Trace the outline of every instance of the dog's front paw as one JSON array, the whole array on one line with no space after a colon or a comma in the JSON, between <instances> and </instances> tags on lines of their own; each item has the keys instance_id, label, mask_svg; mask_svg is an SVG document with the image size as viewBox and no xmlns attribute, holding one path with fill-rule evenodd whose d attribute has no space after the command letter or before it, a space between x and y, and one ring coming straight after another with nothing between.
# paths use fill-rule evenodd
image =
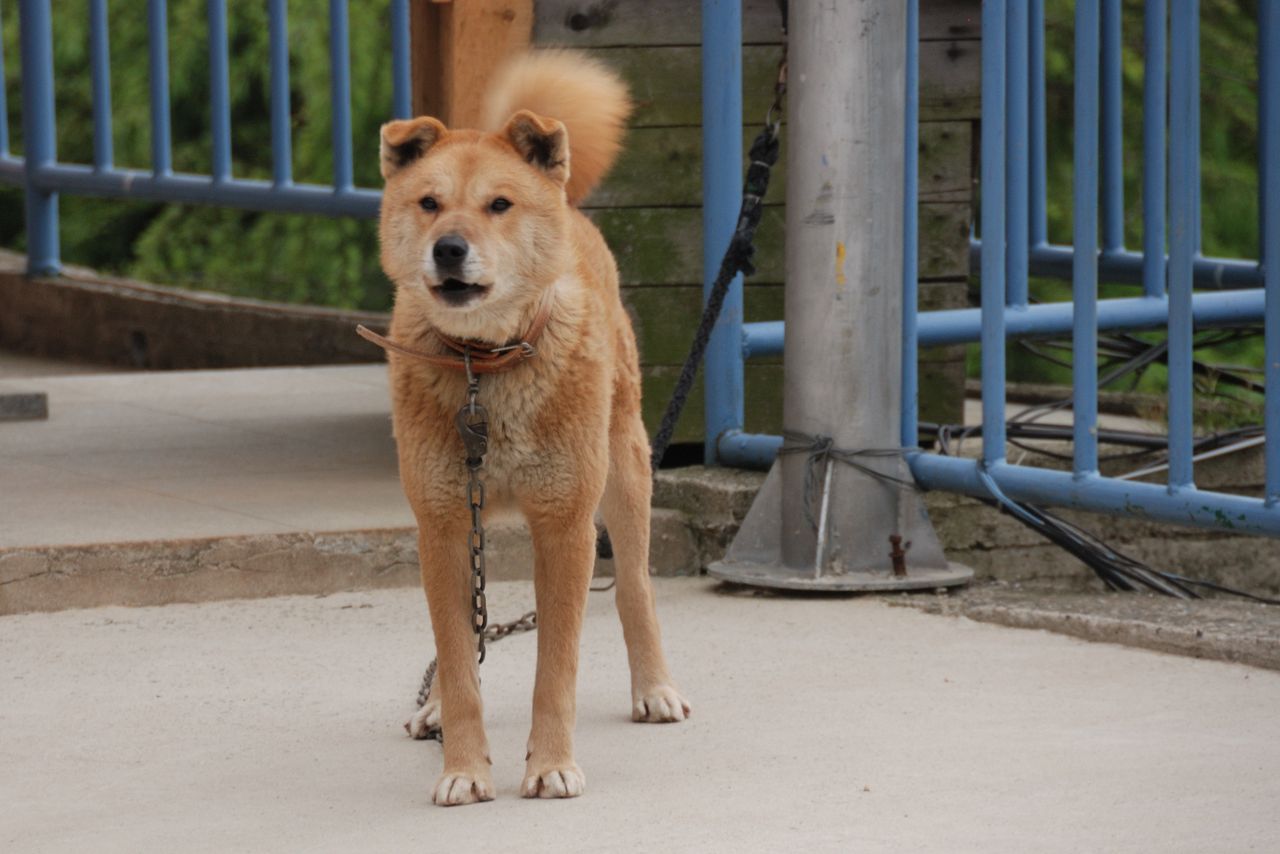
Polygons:
<instances>
[{"instance_id":1,"label":"dog's front paw","mask_svg":"<svg viewBox=\"0 0 1280 854\"><path fill-rule=\"evenodd\" d=\"M637 692L633 699L632 720L638 722L677 722L685 720L691 713L690 704L671 685L661 684L642 692Z\"/></svg>"},{"instance_id":2,"label":"dog's front paw","mask_svg":"<svg viewBox=\"0 0 1280 854\"><path fill-rule=\"evenodd\" d=\"M446 770L437 781L432 794L432 803L441 806L453 806L493 800L494 792L491 776L487 770L479 771L452 771Z\"/></svg>"},{"instance_id":3,"label":"dog's front paw","mask_svg":"<svg viewBox=\"0 0 1280 854\"><path fill-rule=\"evenodd\" d=\"M535 767L533 763L529 764L526 776L521 787L521 796L527 798L570 798L582 795L585 790L585 776L580 768L573 762L567 764L542 767Z\"/></svg>"},{"instance_id":4,"label":"dog's front paw","mask_svg":"<svg viewBox=\"0 0 1280 854\"><path fill-rule=\"evenodd\" d=\"M427 703L418 710L405 725L405 729L413 739L431 739L441 726L440 700L429 696Z\"/></svg>"}]
</instances>

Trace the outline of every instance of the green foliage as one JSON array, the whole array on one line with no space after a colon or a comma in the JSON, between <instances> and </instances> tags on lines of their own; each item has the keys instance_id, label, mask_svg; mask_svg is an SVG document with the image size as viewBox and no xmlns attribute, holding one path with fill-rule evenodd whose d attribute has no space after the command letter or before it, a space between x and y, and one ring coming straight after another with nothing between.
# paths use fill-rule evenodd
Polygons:
<instances>
[{"instance_id":1,"label":"green foliage","mask_svg":"<svg viewBox=\"0 0 1280 854\"><path fill-rule=\"evenodd\" d=\"M60 201L63 260L155 281L273 299L375 309L390 306L390 288L378 266L376 230L372 222L211 208L64 197ZM322 0L291 0L289 22L293 172L295 182L329 183L332 173L327 3ZM233 175L246 178L271 178L267 4L259 2L228 3ZM206 0L168 0L171 127L174 171L206 174L210 168L209 70ZM357 186L378 187L377 126L390 116L389 16L385 0L350 0L350 41L354 168ZM114 0L108 8L115 161L120 167L150 168L149 69L145 7L141 2ZM88 0L58 0L54 4L54 56L59 160L70 163L91 163L93 124L89 64ZM7 91L14 152L21 154L21 117L17 0L0 0ZM0 244L21 250L25 244L20 191L0 190Z\"/></svg>"}]
</instances>

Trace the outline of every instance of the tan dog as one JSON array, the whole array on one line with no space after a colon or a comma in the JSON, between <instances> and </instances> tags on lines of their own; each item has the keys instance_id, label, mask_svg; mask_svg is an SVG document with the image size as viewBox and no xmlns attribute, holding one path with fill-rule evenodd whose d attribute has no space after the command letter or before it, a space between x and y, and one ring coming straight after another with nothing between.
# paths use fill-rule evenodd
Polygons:
<instances>
[{"instance_id":1,"label":"tan dog","mask_svg":"<svg viewBox=\"0 0 1280 854\"><path fill-rule=\"evenodd\" d=\"M663 652L648 573L651 478L648 444L640 409L641 383L635 337L620 299L617 266L597 228L575 207L601 179L616 157L630 104L624 84L601 64L568 52L527 54L504 71L487 100L490 132L448 129L433 117L391 122L382 128L381 167L386 183L380 226L382 266L398 288L389 338L401 345L445 357L447 338L502 345L522 339L547 304L551 310L533 357L506 371L481 376L479 401L489 415L489 452L484 465L489 508L519 510L529 523L535 551L538 657L526 772L520 791L524 797L574 797L586 784L573 753L579 637L594 563L595 512L601 510L616 550L617 604L627 644L634 721L683 721L690 707L673 686ZM492 799L494 791L484 727L471 610L467 469L454 418L467 396L463 372L389 352L393 410L402 484L418 521L421 567L440 664L429 702L410 723L416 737L438 721L444 732L444 772L432 791L435 804L452 805Z\"/></svg>"}]
</instances>

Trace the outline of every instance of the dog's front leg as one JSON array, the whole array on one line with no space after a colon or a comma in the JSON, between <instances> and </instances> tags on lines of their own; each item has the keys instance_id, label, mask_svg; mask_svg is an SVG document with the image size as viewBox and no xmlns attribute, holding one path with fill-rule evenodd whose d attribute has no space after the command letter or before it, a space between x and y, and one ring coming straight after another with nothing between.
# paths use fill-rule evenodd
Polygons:
<instances>
[{"instance_id":1,"label":"dog's front leg","mask_svg":"<svg viewBox=\"0 0 1280 854\"><path fill-rule=\"evenodd\" d=\"M493 792L489 750L483 724L477 660L477 641L472 627L471 600L471 578L468 562L468 527L456 519L420 518L419 523L419 550L423 584L427 596L438 659L437 682L432 691L441 697L441 725L444 736L444 771L433 789L432 799L437 805L448 806L492 800Z\"/></svg>"},{"instance_id":2,"label":"dog's front leg","mask_svg":"<svg viewBox=\"0 0 1280 854\"><path fill-rule=\"evenodd\" d=\"M580 506L569 512L549 512L542 507L537 514L528 514L535 551L535 585L538 620L538 655L533 702L532 725L528 746L526 774L520 791L524 797L577 797L585 790L585 776L574 760L573 739L576 711L576 679L581 629L593 566L595 533L591 510Z\"/></svg>"}]
</instances>

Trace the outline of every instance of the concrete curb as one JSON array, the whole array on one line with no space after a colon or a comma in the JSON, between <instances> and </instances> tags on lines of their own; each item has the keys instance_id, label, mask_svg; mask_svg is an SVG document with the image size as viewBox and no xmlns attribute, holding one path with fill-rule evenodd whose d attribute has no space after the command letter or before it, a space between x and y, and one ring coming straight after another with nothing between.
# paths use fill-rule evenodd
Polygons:
<instances>
[{"instance_id":1,"label":"concrete curb","mask_svg":"<svg viewBox=\"0 0 1280 854\"><path fill-rule=\"evenodd\" d=\"M336 532L267 534L197 539L24 548L0 550L0 615L113 605L139 606L285 595L319 595L351 590L418 585L417 532L414 527ZM653 574L667 576L697 574L698 549L688 520L679 511L655 509L651 529L651 565ZM527 531L522 524L491 525L487 536L489 576L494 582L532 578L533 554ZM596 575L612 576L612 561L600 561Z\"/></svg>"},{"instance_id":2,"label":"concrete curb","mask_svg":"<svg viewBox=\"0 0 1280 854\"><path fill-rule=\"evenodd\" d=\"M955 616L1016 628L1044 630L1092 641L1113 643L1192 657L1244 664L1280 671L1280 610L1273 606L1245 601L1219 600L1184 601L1139 594L1066 594L1003 588L979 588L949 597L898 597L891 604L918 608L928 613Z\"/></svg>"}]
</instances>

